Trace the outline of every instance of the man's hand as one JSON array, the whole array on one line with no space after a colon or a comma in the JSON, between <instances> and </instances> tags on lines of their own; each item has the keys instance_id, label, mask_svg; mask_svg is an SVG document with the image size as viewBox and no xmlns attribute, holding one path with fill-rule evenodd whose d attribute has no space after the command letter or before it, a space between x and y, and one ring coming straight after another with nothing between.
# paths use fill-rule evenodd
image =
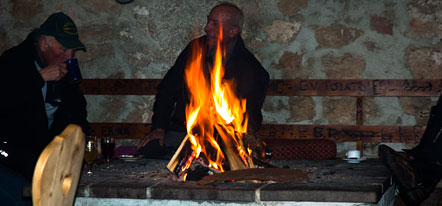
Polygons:
<instances>
[{"instance_id":1,"label":"man's hand","mask_svg":"<svg viewBox=\"0 0 442 206\"><path fill-rule=\"evenodd\" d=\"M137 147L137 150L144 146L151 141L155 139L158 139L161 146L163 146L164 142L165 134L165 130L160 128L157 128L150 133L142 140L140 142Z\"/></svg>"},{"instance_id":2,"label":"man's hand","mask_svg":"<svg viewBox=\"0 0 442 206\"><path fill-rule=\"evenodd\" d=\"M39 71L42 77L45 82L52 81L57 81L63 78L67 73L66 64L65 63L61 63L57 64L53 64L46 67Z\"/></svg>"}]
</instances>

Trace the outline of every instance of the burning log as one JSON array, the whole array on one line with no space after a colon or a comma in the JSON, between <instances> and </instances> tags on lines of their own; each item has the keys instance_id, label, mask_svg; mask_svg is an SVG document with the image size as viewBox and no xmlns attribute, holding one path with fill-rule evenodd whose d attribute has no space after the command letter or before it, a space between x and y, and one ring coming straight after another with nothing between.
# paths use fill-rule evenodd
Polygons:
<instances>
[{"instance_id":1,"label":"burning log","mask_svg":"<svg viewBox=\"0 0 442 206\"><path fill-rule=\"evenodd\" d=\"M248 168L241 159L237 154L238 154L237 150L236 152L230 147L225 147L223 151L224 152L228 162L230 170L235 170L244 169ZM252 162L250 157L246 157L247 159L247 163L252 166L253 166L253 162Z\"/></svg>"},{"instance_id":2,"label":"burning log","mask_svg":"<svg viewBox=\"0 0 442 206\"><path fill-rule=\"evenodd\" d=\"M221 143L222 151L224 152L228 162L230 170L236 170L249 168L253 168L255 167L251 157L249 155L247 151L246 152L247 148L245 148L243 143L242 138L236 137L231 137L227 131L226 133L223 128L218 125L216 125L216 131L220 132L221 134L220 136L222 140ZM236 146L236 148L232 148L232 146ZM235 134L235 136L240 136L236 134Z\"/></svg>"},{"instance_id":3,"label":"burning log","mask_svg":"<svg viewBox=\"0 0 442 206\"><path fill-rule=\"evenodd\" d=\"M176 176L177 180L186 181L187 175L191 169L191 166L196 163L200 165L204 166L206 173L199 176L211 175L219 171L208 169L209 167L205 161L202 157L197 157L196 151L192 150L191 145L189 141L189 135L187 135L183 140L178 148L170 160L167 166L167 169ZM202 171L197 171L200 172Z\"/></svg>"},{"instance_id":4,"label":"burning log","mask_svg":"<svg viewBox=\"0 0 442 206\"><path fill-rule=\"evenodd\" d=\"M175 172L176 168L182 166L182 162L179 166L178 164L180 163L180 159L179 156L181 152L186 144L188 139L188 138L187 134L186 136L181 143L177 150L172 157L169 162L167 166L167 169L171 172L177 175Z\"/></svg>"},{"instance_id":5,"label":"burning log","mask_svg":"<svg viewBox=\"0 0 442 206\"><path fill-rule=\"evenodd\" d=\"M186 176L192 164L197 162L201 165L205 167L209 168L206 160L202 157L197 158L196 151L191 150L191 145L189 141L189 134L183 140L175 153L170 160L166 168L175 175L180 180L186 180ZM237 144L238 144L236 148L231 146L236 145L232 143L233 138L222 138L219 144L224 155L225 156L227 165L229 170L238 170L250 168L254 168L255 165L252 159L246 152L243 145L241 138ZM213 169L209 169L207 175L220 172Z\"/></svg>"}]
</instances>

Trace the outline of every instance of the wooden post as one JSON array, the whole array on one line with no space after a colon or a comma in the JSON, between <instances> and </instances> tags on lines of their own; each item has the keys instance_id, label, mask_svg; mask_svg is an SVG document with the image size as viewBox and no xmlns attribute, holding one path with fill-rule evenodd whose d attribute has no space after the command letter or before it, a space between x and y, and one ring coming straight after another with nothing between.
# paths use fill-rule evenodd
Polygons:
<instances>
[{"instance_id":1,"label":"wooden post","mask_svg":"<svg viewBox=\"0 0 442 206\"><path fill-rule=\"evenodd\" d=\"M363 125L363 97L359 96L357 96L356 109L356 125ZM360 151L361 153L361 157L363 157L363 141L359 140L356 144L356 149Z\"/></svg>"}]
</instances>

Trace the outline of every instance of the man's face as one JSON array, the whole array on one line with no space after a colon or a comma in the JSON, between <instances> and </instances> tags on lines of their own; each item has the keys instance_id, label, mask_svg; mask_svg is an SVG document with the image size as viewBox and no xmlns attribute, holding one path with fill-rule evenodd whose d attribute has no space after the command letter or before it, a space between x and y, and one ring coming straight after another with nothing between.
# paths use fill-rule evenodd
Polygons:
<instances>
[{"instance_id":1,"label":"man's face","mask_svg":"<svg viewBox=\"0 0 442 206\"><path fill-rule=\"evenodd\" d=\"M72 58L74 55L74 51L71 49L67 49L62 46L54 37L50 36L48 37L43 37L41 38L45 38L41 43L40 48L43 60L46 65L56 64L59 63L63 63L67 60Z\"/></svg>"},{"instance_id":2,"label":"man's face","mask_svg":"<svg viewBox=\"0 0 442 206\"><path fill-rule=\"evenodd\" d=\"M216 47L218 38L220 31L219 32L221 24L222 25L223 33L223 42L225 43L229 43L233 38L231 34L231 30L235 27L230 24L230 14L221 8L219 7L214 9L213 9L207 18L207 23L204 29L207 35L207 39L206 42L210 49Z\"/></svg>"}]
</instances>

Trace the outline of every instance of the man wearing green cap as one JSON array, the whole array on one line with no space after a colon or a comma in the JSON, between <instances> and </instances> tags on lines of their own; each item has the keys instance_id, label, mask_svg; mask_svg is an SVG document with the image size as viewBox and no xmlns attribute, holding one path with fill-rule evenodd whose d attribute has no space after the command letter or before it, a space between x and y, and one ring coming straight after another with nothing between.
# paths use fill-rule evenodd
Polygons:
<instances>
[{"instance_id":1,"label":"man wearing green cap","mask_svg":"<svg viewBox=\"0 0 442 206\"><path fill-rule=\"evenodd\" d=\"M2 99L0 115L3 120L0 126L0 201L2 205L26 205L32 203L28 201L22 201L22 185L31 183L34 168L40 154L47 144L70 123L79 124L87 134L90 126L87 120L86 101L77 84L70 83L66 78L67 71L65 61L74 57L76 50L85 50L85 47L79 39L77 28L72 19L60 11L51 15L41 26L30 33L22 43L4 52L0 57L0 67L2 71L2 79L0 84Z\"/></svg>"}]
</instances>

